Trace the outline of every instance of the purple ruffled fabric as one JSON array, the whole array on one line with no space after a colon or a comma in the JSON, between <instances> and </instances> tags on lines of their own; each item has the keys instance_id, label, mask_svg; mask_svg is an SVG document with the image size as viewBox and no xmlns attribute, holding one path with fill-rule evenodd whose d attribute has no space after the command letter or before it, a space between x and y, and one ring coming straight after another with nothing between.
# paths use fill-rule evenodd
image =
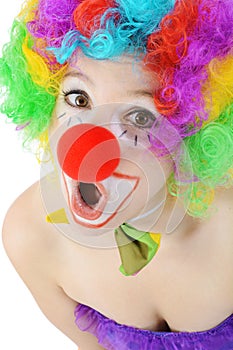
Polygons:
<instances>
[{"instance_id":1,"label":"purple ruffled fabric","mask_svg":"<svg viewBox=\"0 0 233 350\"><path fill-rule=\"evenodd\" d=\"M134 328L129 326L119 324L86 305L79 304L76 308L75 311L76 324L80 330L89 332L95 336L102 347L107 350L233 350L233 314L217 326L209 330L200 332L156 332Z\"/></svg>"}]
</instances>

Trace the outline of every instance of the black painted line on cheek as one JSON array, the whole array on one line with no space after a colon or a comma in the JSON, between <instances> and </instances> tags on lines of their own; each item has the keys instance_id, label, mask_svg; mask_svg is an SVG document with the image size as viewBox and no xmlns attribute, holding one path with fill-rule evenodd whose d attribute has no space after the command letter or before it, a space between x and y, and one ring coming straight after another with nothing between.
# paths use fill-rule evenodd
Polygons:
<instances>
[{"instance_id":1,"label":"black painted line on cheek","mask_svg":"<svg viewBox=\"0 0 233 350\"><path fill-rule=\"evenodd\" d=\"M59 119L66 115L66 113L63 113L63 114L57 117L57 119Z\"/></svg>"},{"instance_id":2,"label":"black painted line on cheek","mask_svg":"<svg viewBox=\"0 0 233 350\"><path fill-rule=\"evenodd\" d=\"M71 122L71 117L70 117L67 124L67 128L70 124Z\"/></svg>"},{"instance_id":3,"label":"black painted line on cheek","mask_svg":"<svg viewBox=\"0 0 233 350\"><path fill-rule=\"evenodd\" d=\"M83 124L83 122L81 118L77 115L74 117L80 122L78 123Z\"/></svg>"},{"instance_id":4,"label":"black painted line on cheek","mask_svg":"<svg viewBox=\"0 0 233 350\"><path fill-rule=\"evenodd\" d=\"M125 130L121 133L123 134L120 134L119 138L126 134L127 132L127 130Z\"/></svg>"}]
</instances>

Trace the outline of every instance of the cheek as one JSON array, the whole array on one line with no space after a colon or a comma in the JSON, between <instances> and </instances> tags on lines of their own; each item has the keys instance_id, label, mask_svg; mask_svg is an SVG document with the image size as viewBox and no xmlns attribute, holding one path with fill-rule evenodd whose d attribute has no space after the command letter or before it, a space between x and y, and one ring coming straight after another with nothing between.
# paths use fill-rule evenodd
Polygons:
<instances>
[{"instance_id":1,"label":"cheek","mask_svg":"<svg viewBox=\"0 0 233 350\"><path fill-rule=\"evenodd\" d=\"M111 130L114 134L120 143L121 141L125 142L128 142L130 147L136 147L137 150L139 146L147 149L150 147L149 134L149 130L140 128L137 128L131 125L125 123L119 122L121 123L116 123L111 125Z\"/></svg>"},{"instance_id":2,"label":"cheek","mask_svg":"<svg viewBox=\"0 0 233 350\"><path fill-rule=\"evenodd\" d=\"M64 113L60 107L60 104L58 100L57 100L53 111L52 113L52 117L50 126L49 127L49 135L51 136L59 127L61 123L62 118L62 114Z\"/></svg>"},{"instance_id":3,"label":"cheek","mask_svg":"<svg viewBox=\"0 0 233 350\"><path fill-rule=\"evenodd\" d=\"M166 181L170 173L171 169L171 162L161 162L150 150L143 148L136 148L125 147L121 153L121 159L120 163L119 170L124 173L137 176L140 178L140 184L138 190L145 198L145 194L149 198L150 198L156 195L162 188L166 187Z\"/></svg>"},{"instance_id":4,"label":"cheek","mask_svg":"<svg viewBox=\"0 0 233 350\"><path fill-rule=\"evenodd\" d=\"M52 122L49 127L49 132L50 138L51 136L56 134L60 127L63 131L67 130L73 126L84 123L83 118L81 118L81 114L77 111L73 112L68 109L70 108L64 109L66 108L61 109L57 108L60 106L58 106L54 109L52 117Z\"/></svg>"},{"instance_id":5,"label":"cheek","mask_svg":"<svg viewBox=\"0 0 233 350\"><path fill-rule=\"evenodd\" d=\"M173 159L169 156L167 156L165 160L165 158L156 158L159 162L163 172L165 180L167 180L171 173L174 169L174 163Z\"/></svg>"}]
</instances>

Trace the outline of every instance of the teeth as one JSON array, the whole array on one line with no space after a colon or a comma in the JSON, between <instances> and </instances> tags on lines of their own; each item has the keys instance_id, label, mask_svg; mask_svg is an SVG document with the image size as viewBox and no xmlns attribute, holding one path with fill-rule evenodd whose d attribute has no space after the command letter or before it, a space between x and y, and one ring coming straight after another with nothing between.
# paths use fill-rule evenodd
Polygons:
<instances>
[{"instance_id":1,"label":"teeth","mask_svg":"<svg viewBox=\"0 0 233 350\"><path fill-rule=\"evenodd\" d=\"M80 182L78 188L79 186L79 191L81 196L83 200L88 206L92 207L96 205L99 201L102 195L96 185L92 183L84 183Z\"/></svg>"}]
</instances>

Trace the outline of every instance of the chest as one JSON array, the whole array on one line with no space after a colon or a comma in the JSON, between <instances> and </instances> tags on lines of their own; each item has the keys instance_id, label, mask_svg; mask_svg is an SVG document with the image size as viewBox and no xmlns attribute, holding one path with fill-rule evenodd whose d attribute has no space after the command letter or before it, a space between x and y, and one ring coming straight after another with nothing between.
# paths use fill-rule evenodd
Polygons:
<instances>
[{"instance_id":1,"label":"chest","mask_svg":"<svg viewBox=\"0 0 233 350\"><path fill-rule=\"evenodd\" d=\"M199 331L212 328L232 313L233 309L233 284L232 271L233 261L229 246L217 240L201 239L197 238L185 241L181 244L172 242L171 244L162 243L160 249L152 261L138 275L130 277L123 276L119 271L120 259L117 249L97 250L72 246L68 254L63 257L63 265L61 269L61 283L67 295L78 302L88 305L119 323L144 329L165 331L169 326L171 330L180 331Z\"/></svg>"}]
</instances>

